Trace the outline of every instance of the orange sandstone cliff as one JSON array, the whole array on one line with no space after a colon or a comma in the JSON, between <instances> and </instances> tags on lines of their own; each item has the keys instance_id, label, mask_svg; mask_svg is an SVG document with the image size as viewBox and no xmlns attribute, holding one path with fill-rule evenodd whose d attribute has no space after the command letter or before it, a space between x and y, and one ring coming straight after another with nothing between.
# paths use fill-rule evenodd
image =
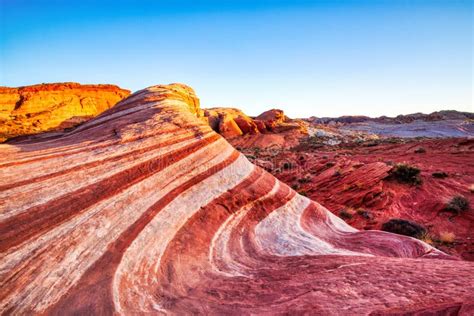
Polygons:
<instances>
[{"instance_id":1,"label":"orange sandstone cliff","mask_svg":"<svg viewBox=\"0 0 474 316\"><path fill-rule=\"evenodd\" d=\"M62 130L75 126L105 111L130 94L130 92L113 85L83 85L76 83L56 83L52 84L41 84L16 88L0 87L0 142L19 136L35 134L47 131Z\"/></svg>"}]
</instances>

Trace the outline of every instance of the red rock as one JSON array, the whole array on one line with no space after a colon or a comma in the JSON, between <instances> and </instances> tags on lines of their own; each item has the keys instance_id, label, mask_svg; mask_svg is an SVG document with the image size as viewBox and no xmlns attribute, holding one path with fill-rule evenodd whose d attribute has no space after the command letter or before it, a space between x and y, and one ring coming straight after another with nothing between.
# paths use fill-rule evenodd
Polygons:
<instances>
[{"instance_id":1,"label":"red rock","mask_svg":"<svg viewBox=\"0 0 474 316\"><path fill-rule=\"evenodd\" d=\"M285 116L283 111L278 109L272 109L263 113L256 117L256 120L273 122L275 125L278 124L288 121L288 118Z\"/></svg>"},{"instance_id":2,"label":"red rock","mask_svg":"<svg viewBox=\"0 0 474 316\"><path fill-rule=\"evenodd\" d=\"M268 131L267 127L266 126L264 121L256 120L255 118L254 122L257 128L257 129L260 133L264 133Z\"/></svg>"},{"instance_id":3,"label":"red rock","mask_svg":"<svg viewBox=\"0 0 474 316\"><path fill-rule=\"evenodd\" d=\"M256 124L253 120L248 120L240 116L234 118L234 120L241 130L243 134L255 134L259 133L259 131Z\"/></svg>"},{"instance_id":4,"label":"red rock","mask_svg":"<svg viewBox=\"0 0 474 316\"><path fill-rule=\"evenodd\" d=\"M50 130L58 131L73 127L98 115L130 94L130 91L111 85L82 85L75 83L57 83L53 84L44 84L15 88L0 87L0 142L13 137L35 134Z\"/></svg>"},{"instance_id":5,"label":"red rock","mask_svg":"<svg viewBox=\"0 0 474 316\"><path fill-rule=\"evenodd\" d=\"M365 146L377 144L369 142L334 146L325 145L315 149L302 146L295 152L285 151L282 147L276 156L269 156L263 149L258 156L251 150L250 155L269 161L277 166L284 161L289 161L298 167L284 172L273 172L279 179L290 185L298 185L300 190L315 200L320 202L337 215L343 210L353 209L356 214L345 221L359 229L380 229L382 224L393 218L403 218L430 227L429 237L435 245L466 260L474 260L474 237L472 228L474 209L456 217L444 211L446 203L453 197L459 195L466 197L472 206L474 203L474 196L469 188L474 181L474 166L471 162L474 152L473 140L459 139L424 140L408 140L400 143L382 142L375 146ZM393 164L404 162L417 167L421 170L422 185L412 186L388 179L389 172ZM451 232L455 234L455 242L449 245L437 241L443 232ZM442 179L433 177L433 172L445 172L448 176ZM369 211L372 218L368 219L355 212ZM425 148L426 154L415 153L420 148ZM300 155L306 155L304 161L299 160Z\"/></svg>"},{"instance_id":6,"label":"red rock","mask_svg":"<svg viewBox=\"0 0 474 316\"><path fill-rule=\"evenodd\" d=\"M319 204L300 195L268 173L252 164L200 119L199 103L191 88L175 84L147 88L132 95L101 115L58 137L49 139L28 139L0 145L0 313L5 314L214 314L265 314L374 315L404 313L445 314L471 311L474 294L474 263L457 260L416 239L375 231L357 231Z\"/></svg>"},{"instance_id":7,"label":"red rock","mask_svg":"<svg viewBox=\"0 0 474 316\"><path fill-rule=\"evenodd\" d=\"M230 108L214 108L204 110L204 115L207 119L207 121L212 128L230 141L236 146L243 147L257 147L266 148L272 146L293 146L298 144L300 138L308 134L307 123L301 120L292 120L285 116L281 110L270 110L258 116L262 119L253 119L246 115L241 110Z\"/></svg>"},{"instance_id":8,"label":"red rock","mask_svg":"<svg viewBox=\"0 0 474 316\"><path fill-rule=\"evenodd\" d=\"M228 114L224 113L219 116L219 122L218 129L220 134L225 137L230 139L234 137L243 135L243 133L234 119Z\"/></svg>"},{"instance_id":9,"label":"red rock","mask_svg":"<svg viewBox=\"0 0 474 316\"><path fill-rule=\"evenodd\" d=\"M251 118L246 115L241 111L237 109L229 108L213 108L204 110L204 116L207 117L209 123L213 129L224 136L229 138L246 134L255 134L259 132L257 126ZM229 130L234 131L229 134L228 132L223 132Z\"/></svg>"}]
</instances>

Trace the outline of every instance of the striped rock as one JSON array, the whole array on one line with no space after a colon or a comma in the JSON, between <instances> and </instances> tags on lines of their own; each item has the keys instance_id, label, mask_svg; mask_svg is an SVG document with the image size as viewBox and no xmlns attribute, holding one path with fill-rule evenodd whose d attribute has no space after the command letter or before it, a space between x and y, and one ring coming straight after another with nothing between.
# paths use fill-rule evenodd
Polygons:
<instances>
[{"instance_id":1,"label":"striped rock","mask_svg":"<svg viewBox=\"0 0 474 316\"><path fill-rule=\"evenodd\" d=\"M298 194L266 172L252 164L204 122L195 117L199 114L198 101L191 89L182 85L153 86L135 93L98 117L59 137L0 145L0 311L4 314L177 314L279 314L284 312L329 315L424 313L439 314L472 313L474 293L474 263L455 260L417 240L378 231L356 231L317 203Z\"/></svg>"}]
</instances>

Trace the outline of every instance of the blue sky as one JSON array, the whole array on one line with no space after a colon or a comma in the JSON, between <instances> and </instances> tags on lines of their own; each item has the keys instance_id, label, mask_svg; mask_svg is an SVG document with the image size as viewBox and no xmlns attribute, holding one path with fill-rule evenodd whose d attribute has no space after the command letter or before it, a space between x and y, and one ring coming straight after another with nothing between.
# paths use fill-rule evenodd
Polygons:
<instances>
[{"instance_id":1,"label":"blue sky","mask_svg":"<svg viewBox=\"0 0 474 316\"><path fill-rule=\"evenodd\" d=\"M225 106L237 107L254 116L270 108L281 108L292 117L352 115L357 114L374 116L451 109L473 111L473 9L471 1L444 0L301 1L297 0L182 1L120 1L62 0L50 1L0 0L0 86L18 86L46 82L73 81L84 83L111 83L133 90L160 83L182 82L194 87L204 107Z\"/></svg>"}]
</instances>

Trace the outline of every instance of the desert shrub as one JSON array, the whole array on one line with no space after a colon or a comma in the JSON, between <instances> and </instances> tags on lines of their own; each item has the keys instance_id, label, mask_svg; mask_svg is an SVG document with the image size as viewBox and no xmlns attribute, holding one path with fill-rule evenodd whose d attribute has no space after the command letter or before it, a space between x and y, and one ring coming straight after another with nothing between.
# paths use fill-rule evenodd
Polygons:
<instances>
[{"instance_id":1,"label":"desert shrub","mask_svg":"<svg viewBox=\"0 0 474 316\"><path fill-rule=\"evenodd\" d=\"M423 235L420 239L426 243L430 245L434 245L434 242L431 235L428 233L427 233Z\"/></svg>"},{"instance_id":2,"label":"desert shrub","mask_svg":"<svg viewBox=\"0 0 474 316\"><path fill-rule=\"evenodd\" d=\"M439 237L439 241L446 244L450 244L454 242L455 240L455 234L451 232L440 232Z\"/></svg>"},{"instance_id":3,"label":"desert shrub","mask_svg":"<svg viewBox=\"0 0 474 316\"><path fill-rule=\"evenodd\" d=\"M335 163L333 162L328 162L324 165L329 168L335 166Z\"/></svg>"},{"instance_id":4,"label":"desert shrub","mask_svg":"<svg viewBox=\"0 0 474 316\"><path fill-rule=\"evenodd\" d=\"M376 141L372 141L374 142L369 142L364 145L367 147L374 147L379 145L380 144Z\"/></svg>"},{"instance_id":5,"label":"desert shrub","mask_svg":"<svg viewBox=\"0 0 474 316\"><path fill-rule=\"evenodd\" d=\"M311 179L309 178L301 178L297 180L299 181L298 182L302 184L311 182Z\"/></svg>"},{"instance_id":6,"label":"desert shrub","mask_svg":"<svg viewBox=\"0 0 474 316\"><path fill-rule=\"evenodd\" d=\"M389 221L383 224L381 230L384 231L407 236L413 237L419 239L423 237L427 232L426 228L421 225L411 221L402 219L390 219Z\"/></svg>"},{"instance_id":7,"label":"desert shrub","mask_svg":"<svg viewBox=\"0 0 474 316\"><path fill-rule=\"evenodd\" d=\"M468 210L469 208L469 202L465 197L461 196L454 196L445 206L445 210L453 212L459 214Z\"/></svg>"},{"instance_id":8,"label":"desert shrub","mask_svg":"<svg viewBox=\"0 0 474 316\"><path fill-rule=\"evenodd\" d=\"M297 192L299 193L298 194L302 195L303 196L308 197L308 195L306 191L302 190L301 190Z\"/></svg>"},{"instance_id":9,"label":"desert shrub","mask_svg":"<svg viewBox=\"0 0 474 316\"><path fill-rule=\"evenodd\" d=\"M400 138L391 137L386 139L385 138L385 142L391 144L396 144L403 143L403 140Z\"/></svg>"},{"instance_id":10,"label":"desert shrub","mask_svg":"<svg viewBox=\"0 0 474 316\"><path fill-rule=\"evenodd\" d=\"M349 209L344 209L339 212L339 217L345 220L350 219L353 217L353 211Z\"/></svg>"},{"instance_id":11,"label":"desert shrub","mask_svg":"<svg viewBox=\"0 0 474 316\"><path fill-rule=\"evenodd\" d=\"M284 170L287 170L292 169L293 166L291 162L284 162L282 166Z\"/></svg>"},{"instance_id":12,"label":"desert shrub","mask_svg":"<svg viewBox=\"0 0 474 316\"><path fill-rule=\"evenodd\" d=\"M417 153L426 153L426 149L422 147L417 148L414 152Z\"/></svg>"},{"instance_id":13,"label":"desert shrub","mask_svg":"<svg viewBox=\"0 0 474 316\"><path fill-rule=\"evenodd\" d=\"M369 220L373 219L373 215L370 211L361 209L359 209L358 211L357 209L357 214L366 219Z\"/></svg>"},{"instance_id":14,"label":"desert shrub","mask_svg":"<svg viewBox=\"0 0 474 316\"><path fill-rule=\"evenodd\" d=\"M435 178L440 178L440 179L448 177L448 174L445 172L433 172L432 175Z\"/></svg>"},{"instance_id":15,"label":"desert shrub","mask_svg":"<svg viewBox=\"0 0 474 316\"><path fill-rule=\"evenodd\" d=\"M398 182L405 183L413 185L418 185L422 183L422 181L420 177L420 171L417 167L411 166L407 164L396 164L390 171L390 177L398 181Z\"/></svg>"}]
</instances>

